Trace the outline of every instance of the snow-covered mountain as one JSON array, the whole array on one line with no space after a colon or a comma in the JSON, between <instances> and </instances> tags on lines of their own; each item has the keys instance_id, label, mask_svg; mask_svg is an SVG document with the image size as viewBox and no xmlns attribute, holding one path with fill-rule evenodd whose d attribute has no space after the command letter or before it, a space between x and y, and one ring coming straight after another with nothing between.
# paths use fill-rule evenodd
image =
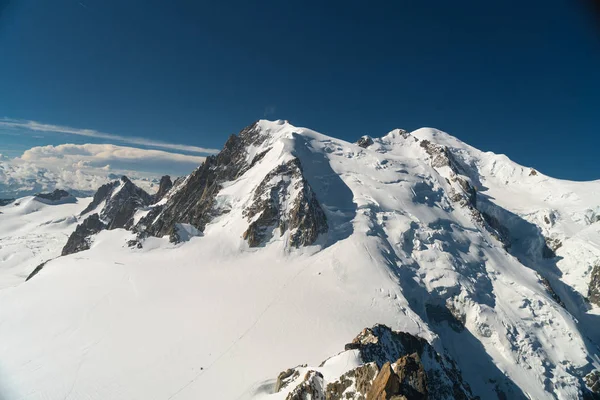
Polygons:
<instances>
[{"instance_id":1,"label":"snow-covered mountain","mask_svg":"<svg viewBox=\"0 0 600 400\"><path fill-rule=\"evenodd\" d=\"M559 399L592 398L600 390L598 348L600 337L600 182L563 182L514 163L505 156L482 152L445 133L427 127L410 133L397 129L380 138L361 138L355 145L280 121L260 121L229 138L222 152L209 158L193 173L172 183L166 177L153 197L126 179L103 186L93 198L59 204L28 197L0 207L0 250L14 246L2 256L0 279L11 278L0 292L0 392L6 399L230 399L249 398L272 399L454 398ZM48 246L48 257L24 257L24 262L10 261L36 239L38 253ZM23 283L36 266L45 262L31 279Z\"/></svg>"}]
</instances>

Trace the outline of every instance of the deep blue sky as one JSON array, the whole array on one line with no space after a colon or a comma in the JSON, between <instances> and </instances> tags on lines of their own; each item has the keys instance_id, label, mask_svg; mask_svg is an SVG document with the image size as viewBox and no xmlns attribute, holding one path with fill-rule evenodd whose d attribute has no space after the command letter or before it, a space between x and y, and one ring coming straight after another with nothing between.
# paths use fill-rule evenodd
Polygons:
<instances>
[{"instance_id":1,"label":"deep blue sky","mask_svg":"<svg viewBox=\"0 0 600 400\"><path fill-rule=\"evenodd\" d=\"M600 31L589 8L576 0L335 2L331 1L231 1L13 0L0 0L0 47L0 117L29 120L220 149L227 136L259 118L282 119L351 141L366 133L377 137L396 127L412 130L426 125L442 129L479 148L505 154L516 161L556 177L580 180L599 179L600 115ZM84 138L15 136L0 134L0 152L14 152L38 144L90 141Z\"/></svg>"}]
</instances>

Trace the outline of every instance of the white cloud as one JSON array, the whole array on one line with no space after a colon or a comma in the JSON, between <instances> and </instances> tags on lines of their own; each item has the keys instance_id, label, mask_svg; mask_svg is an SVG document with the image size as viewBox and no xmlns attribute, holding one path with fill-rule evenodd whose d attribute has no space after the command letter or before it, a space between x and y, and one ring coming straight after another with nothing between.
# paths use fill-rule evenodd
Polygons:
<instances>
[{"instance_id":1,"label":"white cloud","mask_svg":"<svg viewBox=\"0 0 600 400\"><path fill-rule=\"evenodd\" d=\"M149 191L153 191L154 181L162 175L168 174L174 177L188 174L203 162L205 157L172 153L160 150L152 150L105 144L64 144L55 146L38 146L25 151L21 156L13 159L0 158L0 197L17 197L42 191L49 191L57 188L88 193L92 193L101 185L115 179L115 175L126 175Z\"/></svg>"},{"instance_id":2,"label":"white cloud","mask_svg":"<svg viewBox=\"0 0 600 400\"><path fill-rule=\"evenodd\" d=\"M41 123L29 120L17 120L4 118L0 120L0 127L16 129L22 129L39 132L49 132L69 134L88 137L118 141L130 144L144 146L166 149L171 150L182 151L205 154L216 154L220 150L193 146L168 143L160 141L136 137L129 137L102 132L91 129L84 129L48 124Z\"/></svg>"}]
</instances>

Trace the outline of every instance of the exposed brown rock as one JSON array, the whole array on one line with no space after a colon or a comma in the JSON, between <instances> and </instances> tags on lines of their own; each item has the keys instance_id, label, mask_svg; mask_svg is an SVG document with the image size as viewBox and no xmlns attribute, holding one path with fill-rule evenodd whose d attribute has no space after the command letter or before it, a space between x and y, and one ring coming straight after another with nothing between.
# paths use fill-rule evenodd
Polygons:
<instances>
[{"instance_id":1,"label":"exposed brown rock","mask_svg":"<svg viewBox=\"0 0 600 400\"><path fill-rule=\"evenodd\" d=\"M309 370L306 374L302 383L293 389L286 398L286 400L325 400L323 384L323 376L319 371Z\"/></svg>"},{"instance_id":2,"label":"exposed brown rock","mask_svg":"<svg viewBox=\"0 0 600 400\"><path fill-rule=\"evenodd\" d=\"M392 369L390 362L386 362L381 369L375 378L367 395L367 400L388 400L392 398L392 396L400 394L400 380L397 374Z\"/></svg>"},{"instance_id":3,"label":"exposed brown rock","mask_svg":"<svg viewBox=\"0 0 600 400\"><path fill-rule=\"evenodd\" d=\"M275 392L277 392L281 391L281 389L285 388L290 382L299 376L299 372L295 369L287 369L278 375L275 387Z\"/></svg>"},{"instance_id":4,"label":"exposed brown rock","mask_svg":"<svg viewBox=\"0 0 600 400\"><path fill-rule=\"evenodd\" d=\"M326 400L341 400L346 399L365 400L367 394L371 387L373 382L379 371L378 366L374 363L367 363L345 373L337 380L327 385L325 394Z\"/></svg>"}]
</instances>

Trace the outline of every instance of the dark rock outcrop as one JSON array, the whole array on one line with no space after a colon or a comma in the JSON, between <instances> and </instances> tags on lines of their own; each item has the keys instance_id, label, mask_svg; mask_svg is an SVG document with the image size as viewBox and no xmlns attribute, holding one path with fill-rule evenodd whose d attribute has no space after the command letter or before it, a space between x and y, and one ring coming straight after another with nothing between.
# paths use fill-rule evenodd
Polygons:
<instances>
[{"instance_id":1,"label":"dark rock outcrop","mask_svg":"<svg viewBox=\"0 0 600 400\"><path fill-rule=\"evenodd\" d=\"M367 148L372 145L374 144L374 143L373 139L369 136L365 135L366 136L363 136L355 143L359 146L363 148Z\"/></svg>"},{"instance_id":2,"label":"dark rock outcrop","mask_svg":"<svg viewBox=\"0 0 600 400\"><path fill-rule=\"evenodd\" d=\"M96 213L87 217L82 223L77 226L75 230L70 236L66 244L63 248L61 254L63 256L79 252L90 248L90 236L95 234L106 228L106 225L100 219L99 215Z\"/></svg>"},{"instance_id":3,"label":"dark rock outcrop","mask_svg":"<svg viewBox=\"0 0 600 400\"><path fill-rule=\"evenodd\" d=\"M82 215L94 210L103 205L100 211L90 215L80 224L76 227L75 231L71 234L66 244L63 248L61 255L67 255L89 249L91 241L91 236L105 229L130 228L133 224L133 217L136 211L141 208L149 205L152 201L152 196L134 184L126 177L122 176L120 181L115 181L101 186L95 194L92 201L81 214Z\"/></svg>"},{"instance_id":4,"label":"dark rock outcrop","mask_svg":"<svg viewBox=\"0 0 600 400\"><path fill-rule=\"evenodd\" d=\"M565 305L556 292L555 292L547 278L542 277L538 275L540 279L540 281L545 288L546 290L551 296L561 307L566 308Z\"/></svg>"},{"instance_id":5,"label":"dark rock outcrop","mask_svg":"<svg viewBox=\"0 0 600 400\"><path fill-rule=\"evenodd\" d=\"M260 246L272 233L273 229L278 228L281 236L286 230L290 230L289 245L297 247L313 244L316 240L318 235L327 231L327 223L325 214L317 200L314 192L303 176L301 165L299 159L295 158L279 166L266 175L255 191L252 205L244 211L244 216L251 222L243 237L253 247ZM285 204L292 204L291 209L285 210ZM296 192L295 198L290 198L292 190Z\"/></svg>"},{"instance_id":6,"label":"dark rock outcrop","mask_svg":"<svg viewBox=\"0 0 600 400\"><path fill-rule=\"evenodd\" d=\"M600 306L600 262L595 264L592 270L590 277L590 281L588 291L588 300L592 303L596 305Z\"/></svg>"},{"instance_id":7,"label":"dark rock outcrop","mask_svg":"<svg viewBox=\"0 0 600 400\"><path fill-rule=\"evenodd\" d=\"M600 395L600 371L598 370L594 370L588 374L584 377L584 381L589 390L593 393L597 395Z\"/></svg>"},{"instance_id":8,"label":"dark rock outcrop","mask_svg":"<svg viewBox=\"0 0 600 400\"><path fill-rule=\"evenodd\" d=\"M107 223L107 229L127 228L131 227L133 217L135 211L152 203L152 196L131 182L127 177L122 176L118 186L114 187L100 214L101 219Z\"/></svg>"},{"instance_id":9,"label":"dark rock outcrop","mask_svg":"<svg viewBox=\"0 0 600 400\"><path fill-rule=\"evenodd\" d=\"M102 208L99 213L100 218L106 222L107 229L128 228L132 225L132 219L137 209L150 205L152 202L152 196L131 182L126 176L122 176L120 181L115 181L101 186L95 194L91 203L82 211L81 216L95 209L104 203Z\"/></svg>"},{"instance_id":10,"label":"dark rock outcrop","mask_svg":"<svg viewBox=\"0 0 600 400\"><path fill-rule=\"evenodd\" d=\"M457 332L460 332L464 330L464 319L459 319L450 309L443 305L431 304L426 304L426 313L429 318L433 321L439 323L446 322L450 328Z\"/></svg>"},{"instance_id":11,"label":"dark rock outcrop","mask_svg":"<svg viewBox=\"0 0 600 400\"><path fill-rule=\"evenodd\" d=\"M97 190L93 197L92 201L79 215L83 215L88 213L96 209L101 203L109 198L113 190L119 183L119 181L114 181L103 185Z\"/></svg>"},{"instance_id":12,"label":"dark rock outcrop","mask_svg":"<svg viewBox=\"0 0 600 400\"><path fill-rule=\"evenodd\" d=\"M428 399L427 378L425 369L417 353L404 356L397 360L393 369L399 378L400 386L400 394L404 395L409 399Z\"/></svg>"},{"instance_id":13,"label":"dark rock outcrop","mask_svg":"<svg viewBox=\"0 0 600 400\"><path fill-rule=\"evenodd\" d=\"M545 243L542 247L542 254L543 258L547 258L547 259L556 257L556 252L561 246L562 248L562 242L557 238L552 238L544 237Z\"/></svg>"},{"instance_id":14,"label":"dark rock outcrop","mask_svg":"<svg viewBox=\"0 0 600 400\"><path fill-rule=\"evenodd\" d=\"M169 175L166 175L161 177L158 190L153 196L153 203L155 203L161 200L169 191L173 186L173 183Z\"/></svg>"},{"instance_id":15,"label":"dark rock outcrop","mask_svg":"<svg viewBox=\"0 0 600 400\"><path fill-rule=\"evenodd\" d=\"M49 193L39 193L34 196L38 199L41 199L53 202L56 202L69 197L70 195L69 193L63 190L57 189L56 188L53 192Z\"/></svg>"},{"instance_id":16,"label":"dark rock outcrop","mask_svg":"<svg viewBox=\"0 0 600 400\"><path fill-rule=\"evenodd\" d=\"M5 206L10 204L16 200L14 199L0 199L0 206Z\"/></svg>"},{"instance_id":17,"label":"dark rock outcrop","mask_svg":"<svg viewBox=\"0 0 600 400\"><path fill-rule=\"evenodd\" d=\"M52 260L53 259L51 259L43 262L37 266L36 267L27 277L25 280L26 281L30 280L32 278L40 272L48 262Z\"/></svg>"}]
</instances>

